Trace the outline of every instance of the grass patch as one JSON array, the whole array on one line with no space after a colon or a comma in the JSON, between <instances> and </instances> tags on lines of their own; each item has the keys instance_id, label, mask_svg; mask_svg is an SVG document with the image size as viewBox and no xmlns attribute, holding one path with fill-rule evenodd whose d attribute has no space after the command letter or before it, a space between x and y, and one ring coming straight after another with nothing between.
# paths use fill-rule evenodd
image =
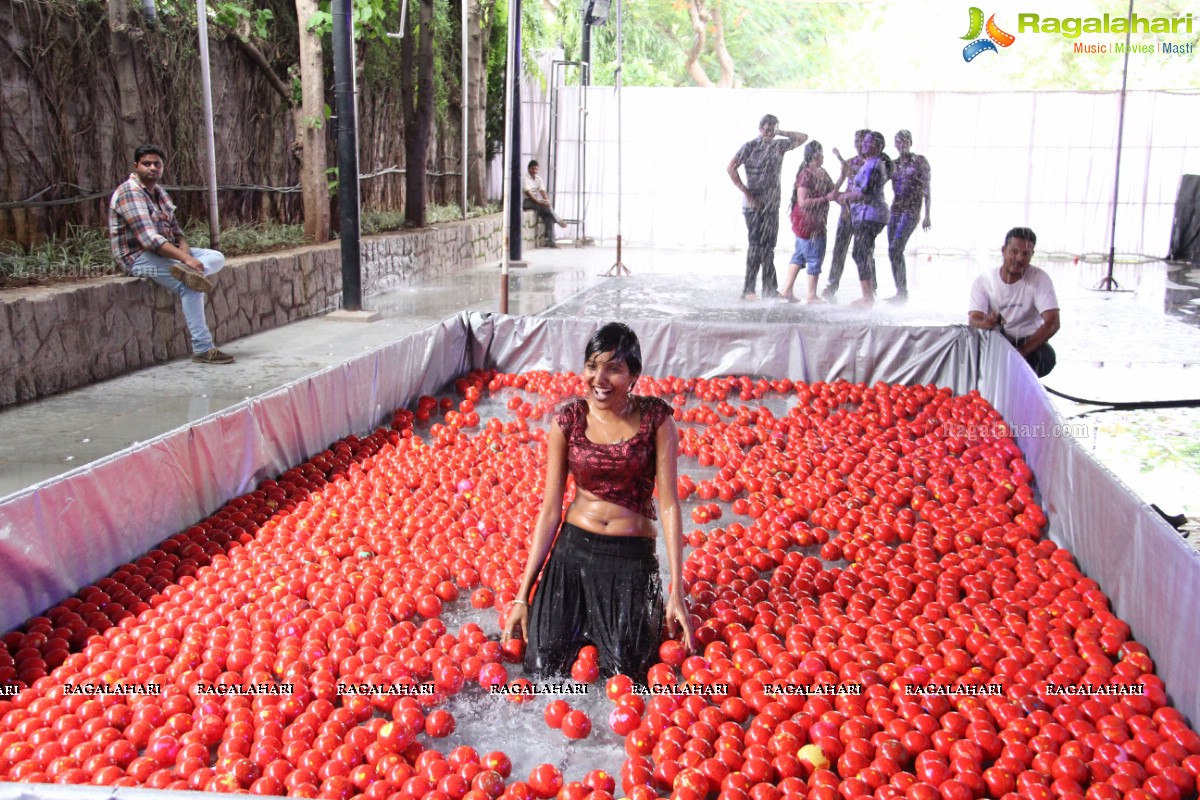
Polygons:
<instances>
[{"instance_id":1,"label":"grass patch","mask_svg":"<svg viewBox=\"0 0 1200 800\"><path fill-rule=\"evenodd\" d=\"M221 229L219 250L228 257L269 252L296 247L306 244L302 225L268 223L237 226ZM204 224L192 224L185 231L188 241L193 247L210 248L208 226Z\"/></svg>"}]
</instances>

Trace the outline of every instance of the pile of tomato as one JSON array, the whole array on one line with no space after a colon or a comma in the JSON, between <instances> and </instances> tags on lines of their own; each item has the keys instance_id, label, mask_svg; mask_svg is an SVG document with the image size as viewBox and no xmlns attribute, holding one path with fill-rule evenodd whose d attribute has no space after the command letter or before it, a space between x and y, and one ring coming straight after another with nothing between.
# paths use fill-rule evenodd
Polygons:
<instances>
[{"instance_id":1,"label":"pile of tomato","mask_svg":"<svg viewBox=\"0 0 1200 800\"><path fill-rule=\"evenodd\" d=\"M794 382L789 380L641 378L637 389L672 402L680 432L679 492L691 521L684 572L697 647L665 641L648 683L691 690L647 696L622 675L606 681L609 719L596 720L564 699L545 706L545 722L567 741L596 736L623 736L626 759L567 782L552 753L526 775L514 775L506 753L436 747L456 726L446 702L452 695L523 686L519 645L500 646L498 628L516 592L541 495L547 423L557 402L584 390L575 374L465 374L444 397L424 397L371 435L346 437L9 633L0 649L0 683L20 690L0 698L0 779L366 800L610 800L614 797L743 800L894 798L962 800L986 797L1195 798L1200 738L1170 705L1149 655L1068 553L1048 540L1031 473L996 412L975 392L960 397L938 387ZM494 610L494 618L449 630L442 617L463 607ZM597 682L595 655L584 649L571 673L575 681ZM80 693L80 686L141 687L141 693ZM211 687L286 687L290 692L232 693ZM411 688L397 696L371 687Z\"/></svg>"}]
</instances>

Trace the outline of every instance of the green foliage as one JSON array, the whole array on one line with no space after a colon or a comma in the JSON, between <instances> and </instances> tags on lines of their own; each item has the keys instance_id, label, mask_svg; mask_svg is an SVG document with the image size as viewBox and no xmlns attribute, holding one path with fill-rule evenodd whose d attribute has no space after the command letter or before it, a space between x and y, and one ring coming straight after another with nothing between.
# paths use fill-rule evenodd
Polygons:
<instances>
[{"instance_id":1,"label":"green foliage","mask_svg":"<svg viewBox=\"0 0 1200 800\"><path fill-rule=\"evenodd\" d=\"M13 242L0 242L0 280L8 278L29 279L84 279L119 273L119 269L113 261L106 230L71 226L67 237L60 239L51 239L27 249Z\"/></svg>"},{"instance_id":2,"label":"green foliage","mask_svg":"<svg viewBox=\"0 0 1200 800\"><path fill-rule=\"evenodd\" d=\"M353 22L356 40L385 39L387 33L393 31L387 27L389 19L394 23L399 17L401 0L356 0L353 4ZM331 35L333 20L330 3L328 1L320 3L320 9L307 23L307 28L323 37Z\"/></svg>"},{"instance_id":3,"label":"green foliage","mask_svg":"<svg viewBox=\"0 0 1200 800\"><path fill-rule=\"evenodd\" d=\"M223 228L220 233L220 250L227 256L235 256L268 252L299 246L305 243L302 224L260 223ZM195 247L210 247L209 227L204 223L193 222L187 226L185 231L189 244Z\"/></svg>"},{"instance_id":4,"label":"green foliage","mask_svg":"<svg viewBox=\"0 0 1200 800\"><path fill-rule=\"evenodd\" d=\"M864 14L858 4L779 2L775 0L712 0L706 5L717 8L724 25L725 45L734 64L736 86L759 88L814 88L830 74L828 36L844 42L854 27L863 24ZM694 43L694 33L685 0L623 0L623 84L633 86L694 86L686 67L687 57ZM612 85L615 81L616 55L616 2L605 25L592 27L593 84ZM582 19L578 7L565 3L560 5L552 26L569 59L580 58ZM714 83L721 72L713 51L716 27L708 25L706 47L698 62Z\"/></svg>"},{"instance_id":5,"label":"green foliage","mask_svg":"<svg viewBox=\"0 0 1200 800\"><path fill-rule=\"evenodd\" d=\"M835 76L830 69L833 53L847 50L844 43L853 39L855 29L864 24L864 19L874 14L858 3L776 3L754 1L726 4L726 43L735 64L739 83L745 87L772 88L820 89ZM707 59L708 75L717 75L716 63ZM831 40L839 47L831 47Z\"/></svg>"},{"instance_id":6,"label":"green foliage","mask_svg":"<svg viewBox=\"0 0 1200 800\"><path fill-rule=\"evenodd\" d=\"M443 123L447 121L452 101L457 109L460 101L459 85L461 81L461 27L456 14L452 19L450 0L434 0L433 11L434 49L434 85L435 89L434 108L435 119Z\"/></svg>"},{"instance_id":7,"label":"green foliage","mask_svg":"<svg viewBox=\"0 0 1200 800\"><path fill-rule=\"evenodd\" d=\"M504 136L505 91L505 76L507 57L507 32L508 0L495 0L489 3L485 2L483 10L485 32L489 34L486 49L487 94L486 107L486 156L489 163L502 148Z\"/></svg>"},{"instance_id":8,"label":"green foliage","mask_svg":"<svg viewBox=\"0 0 1200 800\"><path fill-rule=\"evenodd\" d=\"M222 2L214 6L210 13L214 22L234 30L240 29L243 22L248 23L251 31L256 38L264 39L268 37L271 22L274 18L273 12L269 9L249 9L239 3L231 2Z\"/></svg>"},{"instance_id":9,"label":"green foliage","mask_svg":"<svg viewBox=\"0 0 1200 800\"><path fill-rule=\"evenodd\" d=\"M690 28L686 9L667 0L623 0L623 84L633 86L675 86L692 85L685 71L686 54L691 45ZM592 27L592 83L596 85L615 85L616 58L617 8L614 1L606 24ZM573 8L559 18L566 57L572 60L580 58L582 44L581 15Z\"/></svg>"}]
</instances>

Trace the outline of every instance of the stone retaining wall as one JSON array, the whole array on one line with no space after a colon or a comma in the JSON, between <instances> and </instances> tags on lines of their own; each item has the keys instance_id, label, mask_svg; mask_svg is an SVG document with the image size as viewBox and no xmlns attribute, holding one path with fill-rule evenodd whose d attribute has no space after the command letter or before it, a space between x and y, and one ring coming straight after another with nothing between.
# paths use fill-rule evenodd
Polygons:
<instances>
[{"instance_id":1,"label":"stone retaining wall","mask_svg":"<svg viewBox=\"0 0 1200 800\"><path fill-rule=\"evenodd\" d=\"M146 280L113 276L80 283L0 291L0 407L68 390L190 354L190 341L177 298ZM341 303L340 243L333 243L267 255L231 259L217 278L209 296L208 317L218 344L336 309ZM500 259L503 239L500 214L471 220L440 224L426 229L367 237L362 240L363 296L369 297L394 288L444 276L462 269ZM535 246L536 216L529 211L524 218L523 239L526 247Z\"/></svg>"}]
</instances>

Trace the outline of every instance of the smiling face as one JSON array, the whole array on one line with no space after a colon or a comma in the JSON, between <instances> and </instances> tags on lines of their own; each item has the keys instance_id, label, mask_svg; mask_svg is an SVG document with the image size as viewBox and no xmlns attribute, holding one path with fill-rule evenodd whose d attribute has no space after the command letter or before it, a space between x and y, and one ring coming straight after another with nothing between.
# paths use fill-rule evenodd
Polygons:
<instances>
[{"instance_id":1,"label":"smiling face","mask_svg":"<svg viewBox=\"0 0 1200 800\"><path fill-rule=\"evenodd\" d=\"M905 155L911 151L912 143L911 139L898 134L894 140L894 145L901 156Z\"/></svg>"},{"instance_id":2,"label":"smiling face","mask_svg":"<svg viewBox=\"0 0 1200 800\"><path fill-rule=\"evenodd\" d=\"M141 182L147 186L153 186L161 178L164 166L162 159L159 155L152 153L147 153L140 158L135 164L135 172Z\"/></svg>"},{"instance_id":3,"label":"smiling face","mask_svg":"<svg viewBox=\"0 0 1200 800\"><path fill-rule=\"evenodd\" d=\"M586 360L583 376L584 382L588 389L589 399L596 409L618 412L625 408L630 393L637 378L626 362L615 358L615 350L595 354Z\"/></svg>"}]
</instances>

